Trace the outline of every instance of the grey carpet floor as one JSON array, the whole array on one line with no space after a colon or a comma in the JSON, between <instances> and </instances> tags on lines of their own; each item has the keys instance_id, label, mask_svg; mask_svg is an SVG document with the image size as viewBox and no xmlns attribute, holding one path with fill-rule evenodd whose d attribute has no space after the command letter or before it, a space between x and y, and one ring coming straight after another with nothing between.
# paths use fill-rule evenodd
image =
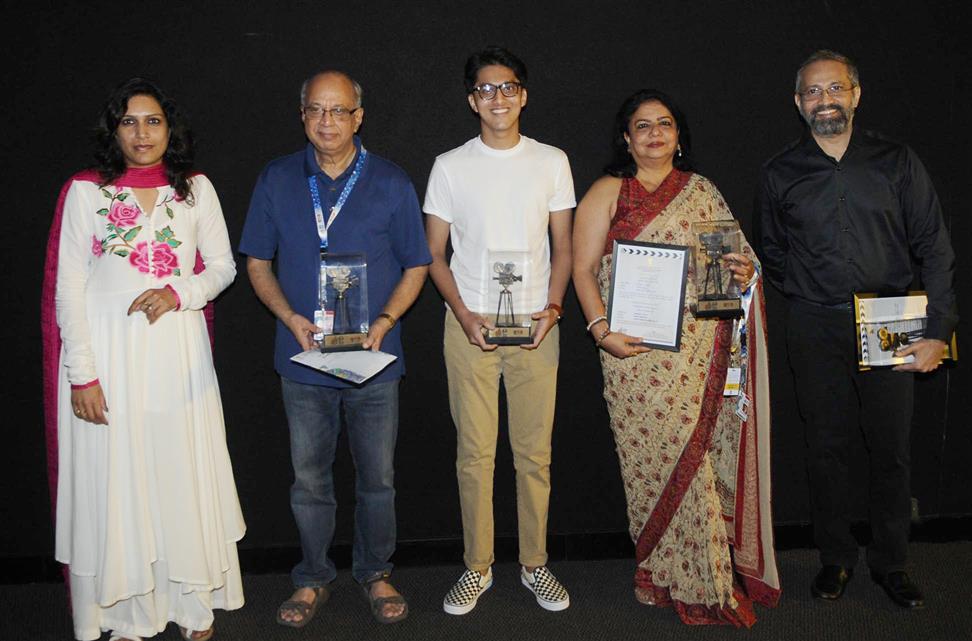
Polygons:
<instances>
[{"instance_id":1,"label":"grey carpet floor","mask_svg":"<svg viewBox=\"0 0 972 641\"><path fill-rule=\"evenodd\" d=\"M575 640L699 640L728 639L806 641L869 640L880 641L972 641L972 541L935 544L911 544L911 575L926 591L927 607L918 611L905 611L893 605L877 585L872 583L862 562L842 601L827 604L811 598L808 586L817 569L817 554L810 550L788 550L778 555L784 594L777 609L757 608L758 621L750 631L721 627L692 627L681 624L672 610L642 606L633 599L631 588L632 560L564 561L550 566L571 592L572 607L561 613L544 612L535 603L531 594L520 584L516 564L499 564L494 568L495 582L472 613L458 618L441 612L441 599L462 568L458 565L397 568L393 579L409 600L411 612L408 620L392 626L378 624L371 619L363 596L346 571L340 574L331 600L303 630L284 628L274 623L275 608L290 593L289 577L281 574L244 576L247 604L240 611L216 613L217 639L221 641L386 640L508 641ZM63 585L57 584L0 585L0 639L68 640L73 636ZM172 625L155 638L161 641L179 641L179 631Z\"/></svg>"}]
</instances>

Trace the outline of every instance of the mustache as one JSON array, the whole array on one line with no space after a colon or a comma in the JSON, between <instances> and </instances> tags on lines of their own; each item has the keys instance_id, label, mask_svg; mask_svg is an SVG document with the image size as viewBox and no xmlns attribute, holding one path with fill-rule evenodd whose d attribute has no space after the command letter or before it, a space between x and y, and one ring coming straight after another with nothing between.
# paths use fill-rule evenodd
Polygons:
<instances>
[{"instance_id":1,"label":"mustache","mask_svg":"<svg viewBox=\"0 0 972 641\"><path fill-rule=\"evenodd\" d=\"M842 105L835 103L825 104L817 105L811 112L811 116L815 116L824 111L829 110L836 110L845 117L847 117L847 112Z\"/></svg>"}]
</instances>

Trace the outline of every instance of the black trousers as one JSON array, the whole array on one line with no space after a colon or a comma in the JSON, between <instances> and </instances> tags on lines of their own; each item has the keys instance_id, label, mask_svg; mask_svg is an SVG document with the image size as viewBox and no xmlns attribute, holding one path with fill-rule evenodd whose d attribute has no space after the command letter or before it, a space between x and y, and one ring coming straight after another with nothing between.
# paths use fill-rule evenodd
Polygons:
<instances>
[{"instance_id":1,"label":"black trousers","mask_svg":"<svg viewBox=\"0 0 972 641\"><path fill-rule=\"evenodd\" d=\"M872 533L867 559L870 569L881 574L905 568L910 522L910 428L913 411L913 375L885 369L858 372L853 311L849 309L824 308L789 300L787 308L786 331L787 350L794 376L798 401L805 423L815 542L823 565L855 566L858 556L858 546L850 531L851 501L849 466L869 463L869 517ZM869 461L849 460L850 437L856 429L862 429Z\"/></svg>"}]
</instances>

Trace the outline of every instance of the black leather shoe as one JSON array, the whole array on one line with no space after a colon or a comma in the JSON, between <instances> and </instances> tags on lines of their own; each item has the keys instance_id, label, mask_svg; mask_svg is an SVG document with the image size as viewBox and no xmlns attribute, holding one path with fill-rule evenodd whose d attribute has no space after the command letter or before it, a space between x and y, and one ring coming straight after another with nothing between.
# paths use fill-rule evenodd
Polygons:
<instances>
[{"instance_id":1,"label":"black leather shoe","mask_svg":"<svg viewBox=\"0 0 972 641\"><path fill-rule=\"evenodd\" d=\"M853 574L853 569L835 565L824 565L811 584L811 591L814 597L826 600L838 600L843 594L846 586L849 582Z\"/></svg>"},{"instance_id":2,"label":"black leather shoe","mask_svg":"<svg viewBox=\"0 0 972 641\"><path fill-rule=\"evenodd\" d=\"M881 586L894 603L904 608L915 609L924 607L924 598L920 588L911 581L906 572L902 571L893 571L883 575L872 571L871 575L873 580Z\"/></svg>"}]
</instances>

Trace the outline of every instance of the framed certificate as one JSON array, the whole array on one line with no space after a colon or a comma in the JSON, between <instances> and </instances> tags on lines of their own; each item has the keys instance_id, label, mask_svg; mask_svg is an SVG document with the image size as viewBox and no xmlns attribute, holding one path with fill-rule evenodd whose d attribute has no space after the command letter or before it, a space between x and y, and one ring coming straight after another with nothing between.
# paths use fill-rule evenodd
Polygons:
<instances>
[{"instance_id":1,"label":"framed certificate","mask_svg":"<svg viewBox=\"0 0 972 641\"><path fill-rule=\"evenodd\" d=\"M640 338L640 344L653 348L674 351L679 351L686 286L689 252L688 246L659 244L634 241L614 241L611 280L607 316L611 330Z\"/></svg>"},{"instance_id":2,"label":"framed certificate","mask_svg":"<svg viewBox=\"0 0 972 641\"><path fill-rule=\"evenodd\" d=\"M927 323L927 295L923 292L911 292L904 296L883 297L872 293L859 293L854 295L854 304L859 370L864 371L874 367L891 366L913 362L914 356L901 357L893 355L896 351L923 337ZM942 359L957 359L957 347L954 332L942 353Z\"/></svg>"}]
</instances>

